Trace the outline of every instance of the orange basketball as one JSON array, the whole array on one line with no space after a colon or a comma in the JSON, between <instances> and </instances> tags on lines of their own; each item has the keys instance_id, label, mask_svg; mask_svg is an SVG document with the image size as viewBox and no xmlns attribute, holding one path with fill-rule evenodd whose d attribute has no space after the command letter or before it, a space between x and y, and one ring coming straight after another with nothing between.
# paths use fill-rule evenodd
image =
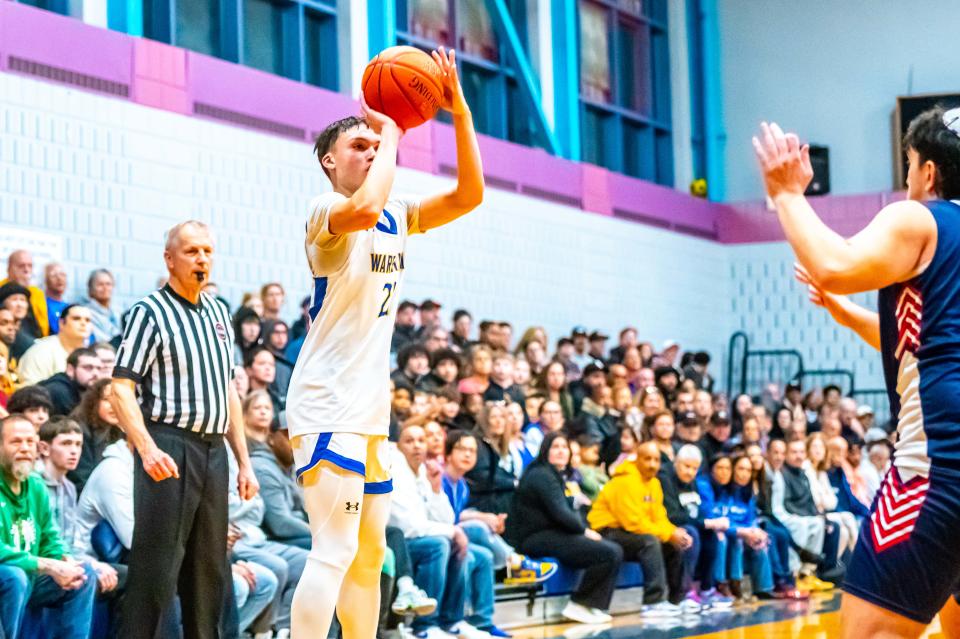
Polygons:
<instances>
[{"instance_id":1,"label":"orange basketball","mask_svg":"<svg viewBox=\"0 0 960 639\"><path fill-rule=\"evenodd\" d=\"M389 116L404 130L409 130L434 117L440 106L443 96L442 71L429 54L410 46L393 46L379 53L367 66L362 77L362 90L367 104L373 109Z\"/></svg>"}]
</instances>

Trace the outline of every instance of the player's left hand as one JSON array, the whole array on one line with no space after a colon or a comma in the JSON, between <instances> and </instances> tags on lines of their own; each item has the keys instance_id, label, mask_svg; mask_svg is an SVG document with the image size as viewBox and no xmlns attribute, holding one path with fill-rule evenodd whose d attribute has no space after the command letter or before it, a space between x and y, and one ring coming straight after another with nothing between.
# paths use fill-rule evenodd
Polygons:
<instances>
[{"instance_id":1,"label":"player's left hand","mask_svg":"<svg viewBox=\"0 0 960 639\"><path fill-rule=\"evenodd\" d=\"M813 178L813 171L809 154L809 145L805 144L801 146L798 136L792 133L785 134L777 124L762 122L761 127L761 135L752 137L752 141L756 155L760 164L767 193L771 199L783 194L793 194L802 195Z\"/></svg>"},{"instance_id":2,"label":"player's left hand","mask_svg":"<svg viewBox=\"0 0 960 639\"><path fill-rule=\"evenodd\" d=\"M238 490L240 497L244 500L250 500L259 492L259 483L250 464L239 468L238 479Z\"/></svg>"},{"instance_id":3,"label":"player's left hand","mask_svg":"<svg viewBox=\"0 0 960 639\"><path fill-rule=\"evenodd\" d=\"M455 56L455 51L447 50L442 46L431 52L431 55L440 68L443 75L444 94L441 107L455 115L466 114L469 110L459 79Z\"/></svg>"}]
</instances>

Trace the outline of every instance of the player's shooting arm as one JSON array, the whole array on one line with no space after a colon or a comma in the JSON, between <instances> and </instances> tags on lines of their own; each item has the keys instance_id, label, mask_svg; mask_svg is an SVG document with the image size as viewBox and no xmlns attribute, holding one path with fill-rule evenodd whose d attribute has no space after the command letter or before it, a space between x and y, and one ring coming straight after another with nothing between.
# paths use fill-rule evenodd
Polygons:
<instances>
[{"instance_id":1,"label":"player's shooting arm","mask_svg":"<svg viewBox=\"0 0 960 639\"><path fill-rule=\"evenodd\" d=\"M478 142L471 113L465 99L458 77L454 52L445 52L442 48L433 52L434 59L444 72L445 94L443 108L451 112L453 119L457 152L457 182L455 187L450 191L426 198L421 202L419 214L419 228L424 231L444 225L471 211L482 203L484 188L484 179Z\"/></svg>"},{"instance_id":2,"label":"player's shooting arm","mask_svg":"<svg viewBox=\"0 0 960 639\"><path fill-rule=\"evenodd\" d=\"M377 223L390 194L396 170L398 144L402 133L390 119L388 122L379 122L380 140L376 155L362 184L351 197L336 203L331 207L329 219L329 230L331 234L338 235L373 228ZM372 114L368 111L366 115L369 122Z\"/></svg>"}]
</instances>

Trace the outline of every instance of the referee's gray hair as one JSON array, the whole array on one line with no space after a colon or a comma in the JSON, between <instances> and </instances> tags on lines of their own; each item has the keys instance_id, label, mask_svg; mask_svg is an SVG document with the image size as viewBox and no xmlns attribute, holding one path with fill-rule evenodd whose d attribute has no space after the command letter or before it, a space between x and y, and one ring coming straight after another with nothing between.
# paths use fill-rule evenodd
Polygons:
<instances>
[{"instance_id":1,"label":"referee's gray hair","mask_svg":"<svg viewBox=\"0 0 960 639\"><path fill-rule=\"evenodd\" d=\"M205 223L198 220L188 220L177 224L167 231L165 241L165 250L171 250L175 244L175 242L184 228L188 226L198 227L211 234L210 227Z\"/></svg>"},{"instance_id":2,"label":"referee's gray hair","mask_svg":"<svg viewBox=\"0 0 960 639\"><path fill-rule=\"evenodd\" d=\"M676 454L676 460L696 461L699 465L703 460L703 456L699 447L691 444L686 444L679 449Z\"/></svg>"}]
</instances>

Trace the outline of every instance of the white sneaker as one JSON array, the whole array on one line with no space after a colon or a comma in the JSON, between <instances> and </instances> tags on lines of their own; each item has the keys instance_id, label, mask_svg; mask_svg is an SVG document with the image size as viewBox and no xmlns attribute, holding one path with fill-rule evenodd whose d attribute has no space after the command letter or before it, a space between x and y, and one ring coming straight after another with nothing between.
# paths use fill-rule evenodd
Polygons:
<instances>
[{"instance_id":1,"label":"white sneaker","mask_svg":"<svg viewBox=\"0 0 960 639\"><path fill-rule=\"evenodd\" d=\"M438 605L436 599L428 597L422 589L415 588L398 593L391 606L392 611L398 615L403 615L410 612L418 616L424 616L433 613L436 609Z\"/></svg>"},{"instance_id":2,"label":"white sneaker","mask_svg":"<svg viewBox=\"0 0 960 639\"><path fill-rule=\"evenodd\" d=\"M454 639L455 635L449 633L436 626L431 626L420 632L415 635L419 639Z\"/></svg>"},{"instance_id":3,"label":"white sneaker","mask_svg":"<svg viewBox=\"0 0 960 639\"><path fill-rule=\"evenodd\" d=\"M492 639L491 635L487 632L479 629L464 621L458 622L448 630L448 633L461 639Z\"/></svg>"},{"instance_id":4,"label":"white sneaker","mask_svg":"<svg viewBox=\"0 0 960 639\"><path fill-rule=\"evenodd\" d=\"M605 618L594 613L592 609L577 603L570 601L561 612L562 616L567 619L578 623L591 624L597 624L609 622L611 618L603 613Z\"/></svg>"},{"instance_id":5,"label":"white sneaker","mask_svg":"<svg viewBox=\"0 0 960 639\"><path fill-rule=\"evenodd\" d=\"M644 605L641 610L641 616L648 617L672 617L682 615L682 609L677 605L671 604L667 601L663 601L656 604Z\"/></svg>"},{"instance_id":6,"label":"white sneaker","mask_svg":"<svg viewBox=\"0 0 960 639\"><path fill-rule=\"evenodd\" d=\"M683 614L696 614L702 611L705 606L691 598L684 598L678 606Z\"/></svg>"},{"instance_id":7,"label":"white sneaker","mask_svg":"<svg viewBox=\"0 0 960 639\"><path fill-rule=\"evenodd\" d=\"M598 623L610 623L612 620L612 616L600 609L596 608L591 608L589 609L594 616Z\"/></svg>"},{"instance_id":8,"label":"white sneaker","mask_svg":"<svg viewBox=\"0 0 960 639\"><path fill-rule=\"evenodd\" d=\"M290 639L290 632L291 632L289 628L284 628L278 630L276 634L276 639Z\"/></svg>"}]
</instances>

